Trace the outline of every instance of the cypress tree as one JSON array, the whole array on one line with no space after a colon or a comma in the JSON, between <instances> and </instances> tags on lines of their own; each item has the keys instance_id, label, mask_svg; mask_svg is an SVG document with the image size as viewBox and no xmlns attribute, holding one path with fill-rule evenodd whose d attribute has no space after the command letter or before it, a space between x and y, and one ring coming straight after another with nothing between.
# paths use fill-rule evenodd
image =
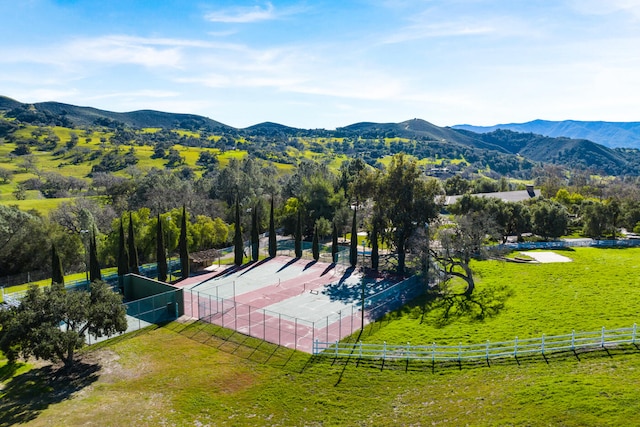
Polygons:
<instances>
[{"instance_id":1,"label":"cypress tree","mask_svg":"<svg viewBox=\"0 0 640 427\"><path fill-rule=\"evenodd\" d=\"M270 257L275 257L277 253L277 244L275 228L274 213L274 200L272 196L271 200L270 209L269 232L268 248Z\"/></svg>"},{"instance_id":2,"label":"cypress tree","mask_svg":"<svg viewBox=\"0 0 640 427\"><path fill-rule=\"evenodd\" d=\"M96 235L96 230L94 229L90 238L90 247L89 270L89 276L90 282L102 281L101 270L99 263L97 252Z\"/></svg>"},{"instance_id":3,"label":"cypress tree","mask_svg":"<svg viewBox=\"0 0 640 427\"><path fill-rule=\"evenodd\" d=\"M167 279L168 268L165 249L164 236L160 214L158 214L157 217L156 240L156 256L157 268L158 280L164 283Z\"/></svg>"},{"instance_id":4,"label":"cypress tree","mask_svg":"<svg viewBox=\"0 0 640 427\"><path fill-rule=\"evenodd\" d=\"M314 233L312 243L312 249L313 259L316 261L320 260L319 259L319 240L317 226L315 226L314 229Z\"/></svg>"},{"instance_id":5,"label":"cypress tree","mask_svg":"<svg viewBox=\"0 0 640 427\"><path fill-rule=\"evenodd\" d=\"M354 206L351 231L350 254L350 263L351 267L355 267L357 263L357 221L356 214L357 210Z\"/></svg>"},{"instance_id":6,"label":"cypress tree","mask_svg":"<svg viewBox=\"0 0 640 427\"><path fill-rule=\"evenodd\" d=\"M51 254L52 264L52 285L55 283L62 285L64 285L64 275L61 260L58 254L54 243L52 243L52 250Z\"/></svg>"},{"instance_id":7,"label":"cypress tree","mask_svg":"<svg viewBox=\"0 0 640 427\"><path fill-rule=\"evenodd\" d=\"M240 210L239 203L236 199L235 216L235 226L234 241L234 265L238 266L242 265L244 252L243 244L241 227L240 218Z\"/></svg>"},{"instance_id":8,"label":"cypress tree","mask_svg":"<svg viewBox=\"0 0 640 427\"><path fill-rule=\"evenodd\" d=\"M333 263L337 262L337 261L336 257L339 250L338 243L338 232L336 223L334 221L333 225L332 236L332 261Z\"/></svg>"},{"instance_id":9,"label":"cypress tree","mask_svg":"<svg viewBox=\"0 0 640 427\"><path fill-rule=\"evenodd\" d=\"M117 264L118 269L117 273L120 277L128 274L128 255L126 250L124 230L122 218L120 222L119 233L118 255Z\"/></svg>"},{"instance_id":10,"label":"cypress tree","mask_svg":"<svg viewBox=\"0 0 640 427\"><path fill-rule=\"evenodd\" d=\"M181 225L180 235L179 242L179 249L181 265L181 278L185 279L189 277L190 269L187 236L187 218L186 209L185 205L183 205Z\"/></svg>"},{"instance_id":11,"label":"cypress tree","mask_svg":"<svg viewBox=\"0 0 640 427\"><path fill-rule=\"evenodd\" d=\"M299 209L297 215L297 219L295 231L294 236L294 250L296 258L302 258L302 228L301 213L301 209Z\"/></svg>"},{"instance_id":12,"label":"cypress tree","mask_svg":"<svg viewBox=\"0 0 640 427\"><path fill-rule=\"evenodd\" d=\"M135 243L134 229L133 225L132 214L130 211L129 215L128 238L127 237L128 249L128 272L136 274L140 274L139 269L139 263L137 251Z\"/></svg>"},{"instance_id":13,"label":"cypress tree","mask_svg":"<svg viewBox=\"0 0 640 427\"><path fill-rule=\"evenodd\" d=\"M258 261L259 255L259 235L258 224L257 217L258 219L257 210L257 204L252 210L251 240L252 256L252 261Z\"/></svg>"},{"instance_id":14,"label":"cypress tree","mask_svg":"<svg viewBox=\"0 0 640 427\"><path fill-rule=\"evenodd\" d=\"M371 259L372 269L378 272L379 264L379 257L378 234L378 223L374 220L372 227L371 238L371 247L372 245Z\"/></svg>"}]
</instances>

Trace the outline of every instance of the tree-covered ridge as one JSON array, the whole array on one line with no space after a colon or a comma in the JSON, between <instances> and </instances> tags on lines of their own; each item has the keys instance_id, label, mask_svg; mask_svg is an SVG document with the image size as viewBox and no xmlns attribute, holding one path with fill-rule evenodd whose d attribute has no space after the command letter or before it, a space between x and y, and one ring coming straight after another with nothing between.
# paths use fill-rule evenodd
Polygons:
<instances>
[{"instance_id":1,"label":"tree-covered ridge","mask_svg":"<svg viewBox=\"0 0 640 427\"><path fill-rule=\"evenodd\" d=\"M360 157L372 165L384 158L402 152L439 164L443 161L463 160L469 171L490 170L502 175L531 178L530 170L535 163L554 163L574 168L589 168L598 173L609 175L634 174L640 164L640 154L637 150L620 149L612 150L589 141L546 137L500 130L484 134L439 127L423 120L415 119L399 123L358 123L333 130L319 129L299 129L268 122L241 129L234 128L201 116L166 113L147 110L124 113L116 113L90 108L57 103L22 104L7 98L1 98L0 109L5 116L0 122L0 138L17 143L15 154L27 154L34 148L61 152L54 136L48 139L46 129L57 126L72 129L77 133L101 132L110 135L103 140L117 147L129 145L153 147L155 158L164 158L168 167L184 165L179 153L170 150L176 145L221 150L243 150L256 157L282 164L297 164L301 158L329 159L337 156ZM124 169L135 161L119 162L114 159L119 153L106 154L103 149L101 164L94 165L97 171ZM81 145L72 152L71 162L95 161L99 155L91 152ZM18 130L21 125L42 128L43 138L20 138ZM67 149L74 148L73 143L68 143ZM453 172L461 170L456 165Z\"/></svg>"}]
</instances>

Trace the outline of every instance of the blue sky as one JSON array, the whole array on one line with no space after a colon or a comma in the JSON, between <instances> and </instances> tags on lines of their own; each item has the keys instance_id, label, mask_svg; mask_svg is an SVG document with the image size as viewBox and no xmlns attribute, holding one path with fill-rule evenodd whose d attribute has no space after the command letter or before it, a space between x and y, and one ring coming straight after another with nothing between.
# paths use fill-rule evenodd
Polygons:
<instances>
[{"instance_id":1,"label":"blue sky","mask_svg":"<svg viewBox=\"0 0 640 427\"><path fill-rule=\"evenodd\" d=\"M533 119L564 120L640 121L640 0L557 0L553 1L487 0L224 1L100 0L0 0L0 94L25 102L56 101L117 111L144 109L200 114L239 128L267 121L303 128L334 128L361 121L394 122L420 118L441 126L466 123L478 125L528 121Z\"/></svg>"}]
</instances>

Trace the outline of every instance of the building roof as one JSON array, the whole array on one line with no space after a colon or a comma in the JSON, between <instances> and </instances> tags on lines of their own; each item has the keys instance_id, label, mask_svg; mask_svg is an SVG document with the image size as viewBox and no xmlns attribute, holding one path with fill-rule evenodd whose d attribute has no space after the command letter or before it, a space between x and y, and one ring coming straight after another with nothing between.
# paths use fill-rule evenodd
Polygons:
<instances>
[{"instance_id":1,"label":"building roof","mask_svg":"<svg viewBox=\"0 0 640 427\"><path fill-rule=\"evenodd\" d=\"M505 202L518 202L530 199L534 197L540 196L540 189L530 189L528 190L510 191L504 192L484 193L480 193L470 194L473 196L480 197L497 198ZM453 196L446 196L445 201L445 205L450 205L456 202L460 198L464 195L455 195Z\"/></svg>"}]
</instances>

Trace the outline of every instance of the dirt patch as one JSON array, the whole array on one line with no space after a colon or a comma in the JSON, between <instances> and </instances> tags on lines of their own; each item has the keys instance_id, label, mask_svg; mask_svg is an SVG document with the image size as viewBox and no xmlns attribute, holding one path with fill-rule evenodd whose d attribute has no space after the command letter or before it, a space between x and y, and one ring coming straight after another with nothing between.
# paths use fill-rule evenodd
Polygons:
<instances>
[{"instance_id":1,"label":"dirt patch","mask_svg":"<svg viewBox=\"0 0 640 427\"><path fill-rule=\"evenodd\" d=\"M551 251L542 251L540 252L521 252L521 254L531 258L535 260L535 262L542 263L555 263L572 262L572 259L562 255L556 253Z\"/></svg>"}]
</instances>

